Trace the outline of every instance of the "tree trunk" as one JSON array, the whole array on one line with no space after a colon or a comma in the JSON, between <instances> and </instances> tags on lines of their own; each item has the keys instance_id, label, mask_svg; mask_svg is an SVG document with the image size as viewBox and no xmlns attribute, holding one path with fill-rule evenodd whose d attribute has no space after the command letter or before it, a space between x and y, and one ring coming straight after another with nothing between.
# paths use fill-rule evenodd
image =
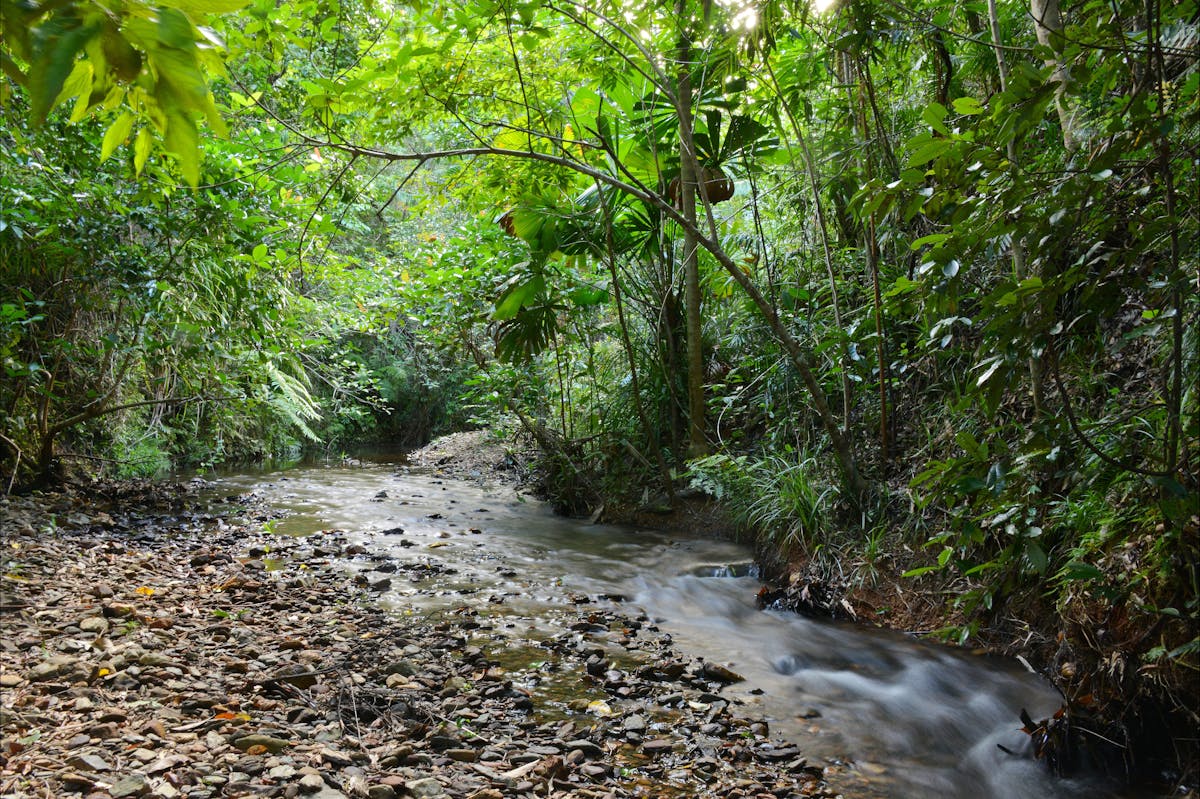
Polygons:
<instances>
[{"instance_id":1,"label":"tree trunk","mask_svg":"<svg viewBox=\"0 0 1200 799\"><path fill-rule=\"evenodd\" d=\"M1000 38L1000 32L996 0L988 0L989 25L998 69L1001 91L1007 91L1008 81L1008 70L1003 47ZM1032 405L1036 416L1041 416L1044 405L1044 376L1039 358L1031 356L1027 361L1030 376ZM1014 278L1019 282L1027 277L1027 256L1025 242L1021 236L1015 234L1012 241L1012 257ZM1017 165L1016 143L1011 137L1006 144L1006 153L1011 166L1014 170Z\"/></svg>"},{"instance_id":2,"label":"tree trunk","mask_svg":"<svg viewBox=\"0 0 1200 799\"><path fill-rule=\"evenodd\" d=\"M1059 0L1031 0L1031 14L1034 22L1036 36L1039 44L1052 50L1055 55L1044 62L1053 69L1052 79L1057 83L1056 92L1056 106L1061 128L1064 148L1069 152L1074 152L1079 145L1075 133L1075 111L1066 92L1070 80L1066 64L1062 61L1063 25Z\"/></svg>"},{"instance_id":3,"label":"tree trunk","mask_svg":"<svg viewBox=\"0 0 1200 799\"><path fill-rule=\"evenodd\" d=\"M696 160L692 137L692 89L690 71L691 52L688 35L685 31L680 34L678 46L678 70L676 108L679 122L681 174L680 178L679 211L688 224L684 230L683 257L685 284L685 312L687 363L688 427L688 457L693 458L708 455L709 449L706 435L701 300L698 259L696 200L698 178ZM686 0L677 0L677 16L682 24L686 24Z\"/></svg>"}]
</instances>

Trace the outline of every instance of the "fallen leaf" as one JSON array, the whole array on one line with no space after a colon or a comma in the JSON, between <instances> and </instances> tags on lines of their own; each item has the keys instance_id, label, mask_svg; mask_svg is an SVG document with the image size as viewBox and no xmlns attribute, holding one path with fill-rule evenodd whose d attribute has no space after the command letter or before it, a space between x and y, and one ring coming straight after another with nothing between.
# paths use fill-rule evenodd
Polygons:
<instances>
[{"instance_id":1,"label":"fallen leaf","mask_svg":"<svg viewBox=\"0 0 1200 799\"><path fill-rule=\"evenodd\" d=\"M613 715L613 711L606 701L600 700L596 700L589 703L587 707L588 712L601 717Z\"/></svg>"}]
</instances>

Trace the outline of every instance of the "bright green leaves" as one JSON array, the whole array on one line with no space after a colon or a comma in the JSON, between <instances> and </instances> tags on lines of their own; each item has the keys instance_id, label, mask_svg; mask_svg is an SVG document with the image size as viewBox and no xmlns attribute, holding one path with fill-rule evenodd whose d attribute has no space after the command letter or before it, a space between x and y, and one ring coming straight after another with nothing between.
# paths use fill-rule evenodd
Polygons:
<instances>
[{"instance_id":1,"label":"bright green leaves","mask_svg":"<svg viewBox=\"0 0 1200 799\"><path fill-rule=\"evenodd\" d=\"M50 110L59 100L63 87L73 70L76 56L99 30L99 25L87 23L70 8L63 12L55 15L43 25L33 30L29 38L30 52L30 66L25 76L30 96L30 114L36 125L44 122ZM13 11L5 7L4 16L6 21ZM9 32L5 23L6 37Z\"/></svg>"},{"instance_id":2,"label":"bright green leaves","mask_svg":"<svg viewBox=\"0 0 1200 799\"><path fill-rule=\"evenodd\" d=\"M981 114L985 111L985 107L976 99L972 97L961 97L954 100L952 104L955 113L964 116L973 116Z\"/></svg>"},{"instance_id":3,"label":"bright green leaves","mask_svg":"<svg viewBox=\"0 0 1200 799\"><path fill-rule=\"evenodd\" d=\"M197 185L200 177L199 116L221 136L225 127L209 90L208 74L221 68L210 52L221 45L213 32L202 26L205 14L230 12L244 5L244 0L175 0L158 6L139 0L123 5L118 16L98 6L75 2L51 6L24 6L13 0L0 0L3 12L3 42L0 47L5 72L25 88L29 95L31 120L36 124L43 123L54 106L74 99L73 121L79 121L90 112L124 108L109 126L101 146L101 158L107 158L130 137L135 124L140 123L134 154L135 169L139 174L146 164L155 129L177 161L188 184Z\"/></svg>"},{"instance_id":4,"label":"bright green leaves","mask_svg":"<svg viewBox=\"0 0 1200 799\"><path fill-rule=\"evenodd\" d=\"M507 321L513 319L527 306L533 305L535 300L544 295L546 288L544 276L540 274L529 275L522 272L510 280L497 301L493 317L497 321Z\"/></svg>"},{"instance_id":5,"label":"bright green leaves","mask_svg":"<svg viewBox=\"0 0 1200 799\"><path fill-rule=\"evenodd\" d=\"M937 102L933 102L928 105L922 113L922 119L936 132L944 136L950 136L950 129L946 126L945 122L948 112L944 106Z\"/></svg>"},{"instance_id":6,"label":"bright green leaves","mask_svg":"<svg viewBox=\"0 0 1200 799\"><path fill-rule=\"evenodd\" d=\"M954 141L944 138L934 138L926 134L910 140L909 145L916 147L910 154L906 164L911 167L924 166L949 152L954 146Z\"/></svg>"},{"instance_id":7,"label":"bright green leaves","mask_svg":"<svg viewBox=\"0 0 1200 799\"><path fill-rule=\"evenodd\" d=\"M101 160L106 160L117 146L124 143L129 135L135 118L131 113L124 111L118 115L117 119L110 125L103 138L101 148Z\"/></svg>"}]
</instances>

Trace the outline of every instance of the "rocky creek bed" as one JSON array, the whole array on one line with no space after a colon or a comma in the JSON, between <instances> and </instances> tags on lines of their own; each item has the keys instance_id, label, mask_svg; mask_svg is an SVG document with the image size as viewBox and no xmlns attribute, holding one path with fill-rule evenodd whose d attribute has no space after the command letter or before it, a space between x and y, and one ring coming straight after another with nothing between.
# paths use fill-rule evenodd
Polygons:
<instances>
[{"instance_id":1,"label":"rocky creek bed","mask_svg":"<svg viewBox=\"0 0 1200 799\"><path fill-rule=\"evenodd\" d=\"M504 797L790 797L834 795L821 764L809 763L795 745L773 739L765 722L742 715L721 689L739 676L720 665L684 659L648 619L624 616L589 597L565 597L559 631L532 642L500 630L485 608L468 604L430 617L383 610L372 599L384 580L404 578L404 563L375 562L372 571L347 569L348 559L369 555L337 530L297 539L268 534L272 511L246 495L214 507L201 500L203 483L185 485L134 483L82 486L40 496L0 498L3 580L0 589L0 797L29 799L77 794L93 799L249 796L492 799Z\"/></svg>"}]
</instances>

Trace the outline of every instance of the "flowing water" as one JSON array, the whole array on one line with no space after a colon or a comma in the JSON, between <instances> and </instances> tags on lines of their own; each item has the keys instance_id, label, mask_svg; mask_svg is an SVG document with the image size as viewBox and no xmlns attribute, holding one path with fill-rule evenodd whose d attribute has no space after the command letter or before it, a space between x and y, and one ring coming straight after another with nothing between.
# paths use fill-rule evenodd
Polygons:
<instances>
[{"instance_id":1,"label":"flowing water","mask_svg":"<svg viewBox=\"0 0 1200 799\"><path fill-rule=\"evenodd\" d=\"M1109 794L1098 784L1054 779L1024 754L1029 744L1017 716L1024 707L1034 719L1049 716L1059 705L1059 697L1047 683L1014 661L976 656L891 633L755 609L757 588L747 547L702 536L674 536L555 517L546 506L505 489L444 479L393 465L368 463L356 466L322 466L224 476L217 480L221 494L255 491L288 515L273 528L279 533L305 535L328 529L346 530L349 540L413 568L399 570L380 600L401 612L435 614L469 606L497 618L497 627L534 641L556 632L555 611L584 596L612 603L629 615L645 614L674 640L681 653L726 665L747 679L724 690L746 715L768 719L772 735L797 742L811 761L835 764L836 783L848 797L943 797L969 799L1101 797ZM366 572L379 562L366 555L353 564Z\"/></svg>"}]
</instances>

